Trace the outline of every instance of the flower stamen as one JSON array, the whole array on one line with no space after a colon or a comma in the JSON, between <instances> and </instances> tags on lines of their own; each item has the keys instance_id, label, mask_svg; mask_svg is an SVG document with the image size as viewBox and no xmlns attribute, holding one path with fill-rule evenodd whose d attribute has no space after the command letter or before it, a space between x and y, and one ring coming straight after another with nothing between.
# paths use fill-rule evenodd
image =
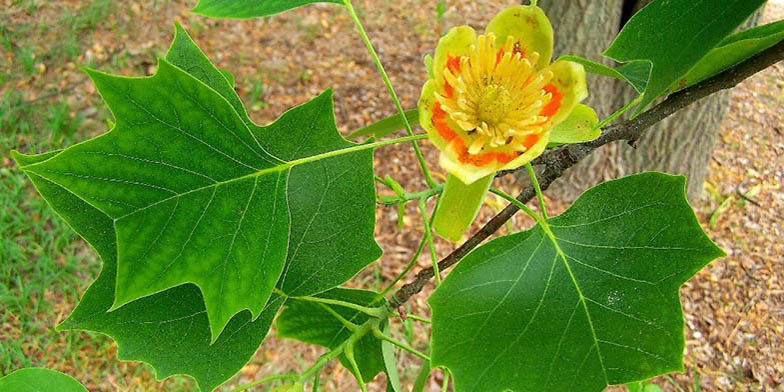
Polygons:
<instances>
[{"instance_id":1,"label":"flower stamen","mask_svg":"<svg viewBox=\"0 0 784 392\"><path fill-rule=\"evenodd\" d=\"M466 141L468 153L473 155L478 154L487 146L494 148L507 146L514 151L523 152L531 147L531 135L539 135L544 131L546 123L560 104L556 91L549 87L554 74L549 69L537 70L536 65L539 59L538 52L524 53L519 42L510 35L501 46L497 47L496 36L492 33L480 35L466 56L448 56L447 65L443 71L444 83L443 91L436 93L437 100L452 121L469 135Z\"/></svg>"}]
</instances>

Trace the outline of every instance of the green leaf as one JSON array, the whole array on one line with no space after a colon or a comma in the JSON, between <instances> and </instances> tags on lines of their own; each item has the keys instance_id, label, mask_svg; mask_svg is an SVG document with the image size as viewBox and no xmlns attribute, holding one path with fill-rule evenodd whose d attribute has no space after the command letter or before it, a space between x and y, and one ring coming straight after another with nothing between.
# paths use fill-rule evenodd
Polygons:
<instances>
[{"instance_id":1,"label":"green leaf","mask_svg":"<svg viewBox=\"0 0 784 392\"><path fill-rule=\"evenodd\" d=\"M423 361L420 366L420 370L415 380L412 388L412 392L424 392L431 370L429 362Z\"/></svg>"},{"instance_id":2,"label":"green leaf","mask_svg":"<svg viewBox=\"0 0 784 392\"><path fill-rule=\"evenodd\" d=\"M643 62L636 62L617 67L610 67L600 63L574 55L559 56L558 60L570 61L578 63L584 66L585 71L591 73L615 78L629 83L637 92L642 93L645 89L647 83L647 79L650 73L650 64Z\"/></svg>"},{"instance_id":3,"label":"green leaf","mask_svg":"<svg viewBox=\"0 0 784 392\"><path fill-rule=\"evenodd\" d=\"M394 345L387 341L381 341L382 351L382 355L384 363L384 369L387 380L387 390L393 392L403 392L404 390L401 384L398 371ZM388 324L382 331L385 335L390 335L390 329Z\"/></svg>"},{"instance_id":4,"label":"green leaf","mask_svg":"<svg viewBox=\"0 0 784 392\"><path fill-rule=\"evenodd\" d=\"M183 285L138 300L109 313L113 301L116 271L116 242L112 219L62 187L35 174L28 173L35 187L59 216L94 248L104 262L101 274L85 293L76 309L57 329L62 330L74 329L93 331L108 335L118 343L118 358L125 361L134 360L147 362L155 368L156 378L160 380L175 374L186 374L192 376L203 391L211 390L231 377L250 359L265 336L282 301L280 297L273 297L257 320L251 322L249 312L243 312L233 317L217 341L211 344L210 330L201 293L195 285ZM21 167L46 160L58 153L57 152L31 156L15 153L14 158Z\"/></svg>"},{"instance_id":5,"label":"green leaf","mask_svg":"<svg viewBox=\"0 0 784 392\"><path fill-rule=\"evenodd\" d=\"M381 250L374 238L375 214L375 188L372 177L372 152L359 152L293 167L288 180L288 196L291 209L291 234L286 268L277 286L289 294L300 296L318 293L342 284L367 265L381 256ZM181 27L178 24L174 41L166 58L180 68L192 71L192 75L217 91L230 102L256 136L266 150L285 160L294 160L354 146L340 136L335 125L330 91L306 105L284 114L289 130L283 133L273 127L259 127L251 122L236 92L222 82L220 73ZM277 135L274 139L269 137L270 133ZM323 132L312 132L320 128ZM349 208L346 202L356 208Z\"/></svg>"},{"instance_id":6,"label":"green leaf","mask_svg":"<svg viewBox=\"0 0 784 392\"><path fill-rule=\"evenodd\" d=\"M717 47L712 50L702 59L683 77L677 83L670 88L672 92L692 85L709 78L735 65L780 42L784 37L784 20L758 27L734 34L724 39Z\"/></svg>"},{"instance_id":7,"label":"green leaf","mask_svg":"<svg viewBox=\"0 0 784 392\"><path fill-rule=\"evenodd\" d=\"M208 17L221 18L245 19L261 17L275 14L309 4L323 2L342 4L342 0L233 0L200 0L192 12Z\"/></svg>"},{"instance_id":8,"label":"green leaf","mask_svg":"<svg viewBox=\"0 0 784 392\"><path fill-rule=\"evenodd\" d=\"M675 83L702 59L712 49L763 4L766 0L729 0L718 3L714 0L658 0L653 2L632 17L603 55L620 62L645 61L651 65L651 73L641 102L635 112L638 113L659 96L666 94L671 86Z\"/></svg>"},{"instance_id":9,"label":"green leaf","mask_svg":"<svg viewBox=\"0 0 784 392\"><path fill-rule=\"evenodd\" d=\"M4 377L0 378L0 392L47 392L51 391L64 392L87 392L87 390L80 382L65 374L52 370L41 368L25 368L13 372Z\"/></svg>"},{"instance_id":10,"label":"green leaf","mask_svg":"<svg viewBox=\"0 0 784 392\"><path fill-rule=\"evenodd\" d=\"M580 143L594 140L600 136L601 130L595 127L598 123L598 118L594 110L586 105L578 104L567 118L553 129L550 134L550 143Z\"/></svg>"},{"instance_id":11,"label":"green leaf","mask_svg":"<svg viewBox=\"0 0 784 392\"><path fill-rule=\"evenodd\" d=\"M361 325L371 317L359 311L335 305L328 305L290 298L276 321L277 336L298 340L307 343L319 345L331 349L335 348L348 339L352 333L337 317L325 308L329 307L345 319L357 325ZM385 370L385 363L381 341L369 333L357 341L354 352L363 381L366 383L373 379L378 373ZM377 293L371 291L341 288L336 288L320 294L318 297L338 300L358 304L364 306L370 305ZM347 369L351 369L351 365L345 355L341 354L338 359ZM383 305L381 301L376 305Z\"/></svg>"},{"instance_id":12,"label":"green leaf","mask_svg":"<svg viewBox=\"0 0 784 392\"><path fill-rule=\"evenodd\" d=\"M285 384L277 387L271 390L273 391L270 392L304 392L305 388L304 387L304 383L300 382L295 382L297 383L289 384Z\"/></svg>"},{"instance_id":13,"label":"green leaf","mask_svg":"<svg viewBox=\"0 0 784 392\"><path fill-rule=\"evenodd\" d=\"M634 382L625 385L627 389L628 392L643 392L644 387L642 382Z\"/></svg>"},{"instance_id":14,"label":"green leaf","mask_svg":"<svg viewBox=\"0 0 784 392\"><path fill-rule=\"evenodd\" d=\"M117 277L113 310L136 299L186 283L194 283L202 291L214 341L233 315L247 308L255 319L260 315L285 265L283 289L294 293L322 291L342 283L381 254L373 238L375 195L372 179L372 150L357 147L341 138L335 126L329 91L307 104L292 109L270 126L258 127L250 124L226 78L205 59L207 67L199 67L195 77L167 60L160 59L157 74L148 78L128 78L87 71L118 121L110 132L67 149L45 161L22 167L26 172L36 174L64 188L111 218L117 237ZM180 56L173 60L193 67L200 56ZM350 242L355 250L341 247Z\"/></svg>"},{"instance_id":15,"label":"green leaf","mask_svg":"<svg viewBox=\"0 0 784 392\"><path fill-rule=\"evenodd\" d=\"M704 233L685 198L685 178L656 173L645 173L604 183L587 191L561 216L549 220L554 242L539 225L528 231L496 239L470 253L428 299L433 310L431 367L448 367L455 377L456 391L489 390L601 391L608 385L622 384L682 369L684 340L678 288L707 263L723 254Z\"/></svg>"},{"instance_id":16,"label":"green leaf","mask_svg":"<svg viewBox=\"0 0 784 392\"><path fill-rule=\"evenodd\" d=\"M352 140L366 136L371 136L378 139L388 135L394 132L406 128L402 118L398 112L366 127L357 130L348 135L347 138ZM417 109L412 109L404 111L406 118L411 126L417 125L419 122L419 114Z\"/></svg>"}]
</instances>

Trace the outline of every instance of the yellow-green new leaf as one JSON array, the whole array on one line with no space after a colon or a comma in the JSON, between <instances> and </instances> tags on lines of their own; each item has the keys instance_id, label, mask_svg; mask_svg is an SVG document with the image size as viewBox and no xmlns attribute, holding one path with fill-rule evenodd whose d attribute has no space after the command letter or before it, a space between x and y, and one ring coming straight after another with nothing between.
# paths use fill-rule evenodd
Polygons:
<instances>
[{"instance_id":1,"label":"yellow-green new leaf","mask_svg":"<svg viewBox=\"0 0 784 392\"><path fill-rule=\"evenodd\" d=\"M601 130L595 127L598 123L598 118L596 113L591 107L582 104L578 104L566 120L556 126L551 132L549 142L562 144L571 143L580 143L594 140L600 136Z\"/></svg>"}]
</instances>

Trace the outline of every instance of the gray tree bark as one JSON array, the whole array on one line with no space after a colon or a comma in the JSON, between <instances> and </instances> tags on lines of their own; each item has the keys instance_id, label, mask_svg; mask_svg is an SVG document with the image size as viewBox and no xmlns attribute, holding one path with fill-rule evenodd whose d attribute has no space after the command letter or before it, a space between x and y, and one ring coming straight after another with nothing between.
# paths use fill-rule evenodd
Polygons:
<instances>
[{"instance_id":1,"label":"gray tree bark","mask_svg":"<svg viewBox=\"0 0 784 392\"><path fill-rule=\"evenodd\" d=\"M567 201L573 200L586 189L603 181L647 170L654 170L687 176L687 192L689 199L693 201L701 195L709 163L722 120L729 104L730 92L722 92L705 99L661 122L647 131L634 148L628 145L615 143L604 147L585 159L554 183L549 192L553 197ZM635 13L651 0L540 0L539 5L548 15L555 29L555 55L574 54L611 65L611 61L600 56L620 30L625 6ZM586 102L596 110L601 120L636 97L633 89L624 83L604 77L588 75L588 87L590 95ZM753 27L759 19L759 12L745 24Z\"/></svg>"}]
</instances>

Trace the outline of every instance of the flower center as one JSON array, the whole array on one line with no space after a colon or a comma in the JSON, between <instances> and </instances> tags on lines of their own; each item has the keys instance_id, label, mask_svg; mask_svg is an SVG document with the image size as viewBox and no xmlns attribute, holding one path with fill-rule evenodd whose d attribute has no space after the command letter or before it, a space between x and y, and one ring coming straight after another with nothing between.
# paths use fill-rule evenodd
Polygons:
<instances>
[{"instance_id":1,"label":"flower center","mask_svg":"<svg viewBox=\"0 0 784 392\"><path fill-rule=\"evenodd\" d=\"M485 86L478 103L478 120L493 126L501 124L506 117L512 104L512 96L506 86L497 84Z\"/></svg>"},{"instance_id":2,"label":"flower center","mask_svg":"<svg viewBox=\"0 0 784 392\"><path fill-rule=\"evenodd\" d=\"M536 52L525 54L513 37L509 36L503 46L496 49L496 36L492 33L478 36L476 45L471 48L468 56L449 56L444 72L444 82L443 91L436 94L438 100L451 119L467 134L468 153L477 154L487 146L493 148L506 146L515 151L525 151L531 147L531 140L539 140L537 136L543 133L550 116L545 109L554 98L554 87L550 84L553 74L549 69L537 70L536 65L540 55Z\"/></svg>"}]
</instances>

